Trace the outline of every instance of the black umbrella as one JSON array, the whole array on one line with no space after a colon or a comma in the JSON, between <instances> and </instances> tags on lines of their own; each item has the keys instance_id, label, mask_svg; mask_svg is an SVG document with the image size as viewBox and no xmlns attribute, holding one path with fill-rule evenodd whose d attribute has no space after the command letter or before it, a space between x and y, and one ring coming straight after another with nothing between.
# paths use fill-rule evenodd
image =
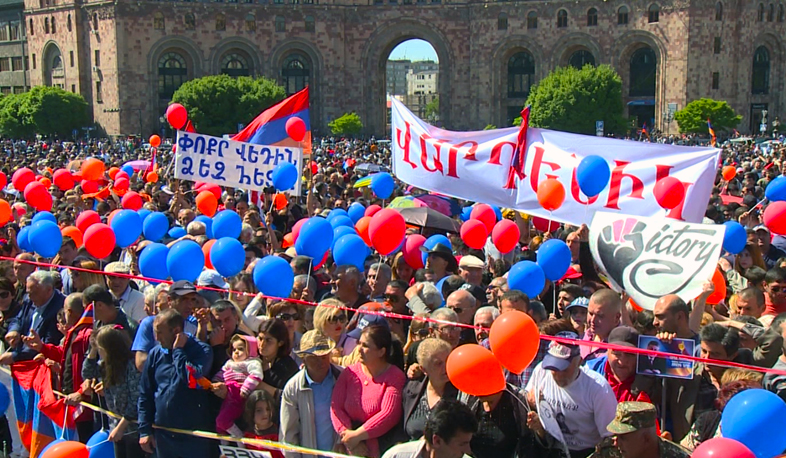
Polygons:
<instances>
[{"instance_id":1,"label":"black umbrella","mask_svg":"<svg viewBox=\"0 0 786 458\"><path fill-rule=\"evenodd\" d=\"M428 207L411 207L407 208L395 208L393 209L401 213L404 218L406 223L411 225L454 233L459 233L460 229L459 222L447 216L440 212Z\"/></svg>"},{"instance_id":2,"label":"black umbrella","mask_svg":"<svg viewBox=\"0 0 786 458\"><path fill-rule=\"evenodd\" d=\"M361 163L355 167L355 171L363 171L372 173L385 172L390 172L389 168L385 166L371 163Z\"/></svg>"}]
</instances>

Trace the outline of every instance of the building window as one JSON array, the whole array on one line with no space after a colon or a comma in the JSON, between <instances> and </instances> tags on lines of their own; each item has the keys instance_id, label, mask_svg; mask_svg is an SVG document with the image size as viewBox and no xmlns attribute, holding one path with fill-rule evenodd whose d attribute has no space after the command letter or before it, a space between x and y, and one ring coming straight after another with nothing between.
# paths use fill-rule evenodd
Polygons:
<instances>
[{"instance_id":1,"label":"building window","mask_svg":"<svg viewBox=\"0 0 786 458\"><path fill-rule=\"evenodd\" d=\"M101 59L100 50L96 49L95 51L94 49L94 65L100 67L101 65Z\"/></svg>"},{"instance_id":2,"label":"building window","mask_svg":"<svg viewBox=\"0 0 786 458\"><path fill-rule=\"evenodd\" d=\"M273 4L284 4L284 0L274 0Z\"/></svg>"},{"instance_id":3,"label":"building window","mask_svg":"<svg viewBox=\"0 0 786 458\"><path fill-rule=\"evenodd\" d=\"M19 40L21 37L21 23L18 21L14 21L9 23L9 36L10 40Z\"/></svg>"},{"instance_id":4,"label":"building window","mask_svg":"<svg viewBox=\"0 0 786 458\"><path fill-rule=\"evenodd\" d=\"M780 23L784 22L784 19L786 15L783 4L779 4L778 7L778 12L777 21Z\"/></svg>"},{"instance_id":5,"label":"building window","mask_svg":"<svg viewBox=\"0 0 786 458\"><path fill-rule=\"evenodd\" d=\"M31 36L34 35L34 31L33 22L32 18L30 19L29 20L29 33Z\"/></svg>"},{"instance_id":6,"label":"building window","mask_svg":"<svg viewBox=\"0 0 786 458\"><path fill-rule=\"evenodd\" d=\"M72 31L72 23L71 16L70 13L67 17L67 31L70 32Z\"/></svg>"},{"instance_id":7,"label":"building window","mask_svg":"<svg viewBox=\"0 0 786 458\"><path fill-rule=\"evenodd\" d=\"M303 0L302 4L314 4L314 0Z\"/></svg>"},{"instance_id":8,"label":"building window","mask_svg":"<svg viewBox=\"0 0 786 458\"><path fill-rule=\"evenodd\" d=\"M767 21L769 22L773 22L774 18L775 9L774 4L770 4L768 9L767 16Z\"/></svg>"},{"instance_id":9,"label":"building window","mask_svg":"<svg viewBox=\"0 0 786 458\"><path fill-rule=\"evenodd\" d=\"M654 3L649 6L648 13L648 23L658 23L659 21L659 17L660 7L656 4Z\"/></svg>"},{"instance_id":10,"label":"building window","mask_svg":"<svg viewBox=\"0 0 786 458\"><path fill-rule=\"evenodd\" d=\"M286 27L285 18L281 16L276 16L275 19L275 31L278 32L284 32L286 31Z\"/></svg>"},{"instance_id":11,"label":"building window","mask_svg":"<svg viewBox=\"0 0 786 458\"><path fill-rule=\"evenodd\" d=\"M715 37L714 39L714 43L713 48L714 54L720 54L721 50L721 37Z\"/></svg>"},{"instance_id":12,"label":"building window","mask_svg":"<svg viewBox=\"0 0 786 458\"><path fill-rule=\"evenodd\" d=\"M175 91L186 81L188 72L186 62L183 56L175 52L171 52L164 55L159 59L158 66L158 87L159 99L166 100L170 100Z\"/></svg>"},{"instance_id":13,"label":"building window","mask_svg":"<svg viewBox=\"0 0 786 458\"><path fill-rule=\"evenodd\" d=\"M538 21L538 19L537 12L533 11L530 11L527 16L527 29L537 29Z\"/></svg>"},{"instance_id":14,"label":"building window","mask_svg":"<svg viewBox=\"0 0 786 458\"><path fill-rule=\"evenodd\" d=\"M77 85L73 84L71 86L71 91L72 93L76 93L76 86Z\"/></svg>"},{"instance_id":15,"label":"building window","mask_svg":"<svg viewBox=\"0 0 786 458\"><path fill-rule=\"evenodd\" d=\"M310 75L310 71L307 59L300 55L294 54L286 58L281 72L283 80L283 84L286 91L287 95L291 95L301 90L309 85Z\"/></svg>"},{"instance_id":16,"label":"building window","mask_svg":"<svg viewBox=\"0 0 786 458\"><path fill-rule=\"evenodd\" d=\"M628 7L623 5L619 8L617 12L618 16L618 25L627 25L628 23L628 17L629 11Z\"/></svg>"},{"instance_id":17,"label":"building window","mask_svg":"<svg viewBox=\"0 0 786 458\"><path fill-rule=\"evenodd\" d=\"M596 8L592 8L588 10L587 15L587 26L597 26L598 20L598 11Z\"/></svg>"},{"instance_id":18,"label":"building window","mask_svg":"<svg viewBox=\"0 0 786 458\"><path fill-rule=\"evenodd\" d=\"M580 69L587 65L595 66L595 60L594 55L590 52L586 50L579 50L574 52L571 56L569 60L569 65L575 68Z\"/></svg>"},{"instance_id":19,"label":"building window","mask_svg":"<svg viewBox=\"0 0 786 458\"><path fill-rule=\"evenodd\" d=\"M74 52L72 49L70 52L69 50L69 55L70 67L74 67Z\"/></svg>"},{"instance_id":20,"label":"building window","mask_svg":"<svg viewBox=\"0 0 786 458\"><path fill-rule=\"evenodd\" d=\"M10 63L10 59L8 58L0 58L0 72L7 72L11 70Z\"/></svg>"},{"instance_id":21,"label":"building window","mask_svg":"<svg viewBox=\"0 0 786 458\"><path fill-rule=\"evenodd\" d=\"M34 52L32 55L32 69L34 69L35 70L37 66L36 55Z\"/></svg>"},{"instance_id":22,"label":"building window","mask_svg":"<svg viewBox=\"0 0 786 458\"><path fill-rule=\"evenodd\" d=\"M715 12L715 20L718 21L722 21L723 17L723 5L720 1L716 3Z\"/></svg>"},{"instance_id":23,"label":"building window","mask_svg":"<svg viewBox=\"0 0 786 458\"><path fill-rule=\"evenodd\" d=\"M11 58L11 63L12 71L22 71L24 70L23 65L23 60L21 56L16 56Z\"/></svg>"},{"instance_id":24,"label":"building window","mask_svg":"<svg viewBox=\"0 0 786 458\"><path fill-rule=\"evenodd\" d=\"M103 103L102 92L102 82L97 80L96 85L96 91L95 98L97 103Z\"/></svg>"},{"instance_id":25,"label":"building window","mask_svg":"<svg viewBox=\"0 0 786 458\"><path fill-rule=\"evenodd\" d=\"M767 94L769 85L770 63L770 58L768 48L761 46L756 49L753 60L752 83L752 94Z\"/></svg>"},{"instance_id":26,"label":"building window","mask_svg":"<svg viewBox=\"0 0 786 458\"><path fill-rule=\"evenodd\" d=\"M56 24L54 16L52 16L50 20L51 22L51 29L53 34L57 33L56 32Z\"/></svg>"},{"instance_id":27,"label":"building window","mask_svg":"<svg viewBox=\"0 0 786 458\"><path fill-rule=\"evenodd\" d=\"M92 18L92 22L93 30L98 30L98 17L97 13L93 13Z\"/></svg>"},{"instance_id":28,"label":"building window","mask_svg":"<svg viewBox=\"0 0 786 458\"><path fill-rule=\"evenodd\" d=\"M251 14L247 14L245 18L245 27L246 31L251 32L255 32L256 30L256 25L255 16Z\"/></svg>"},{"instance_id":29,"label":"building window","mask_svg":"<svg viewBox=\"0 0 786 458\"><path fill-rule=\"evenodd\" d=\"M508 17L506 13L500 13L498 16L498 30L507 30L508 26Z\"/></svg>"},{"instance_id":30,"label":"building window","mask_svg":"<svg viewBox=\"0 0 786 458\"><path fill-rule=\"evenodd\" d=\"M630 61L630 82L629 95L632 97L651 97L655 96L656 82L657 58L655 52L649 47L641 47L632 54Z\"/></svg>"},{"instance_id":31,"label":"building window","mask_svg":"<svg viewBox=\"0 0 786 458\"><path fill-rule=\"evenodd\" d=\"M9 31L8 24L6 23L0 23L0 41L8 41L9 37Z\"/></svg>"},{"instance_id":32,"label":"building window","mask_svg":"<svg viewBox=\"0 0 786 458\"><path fill-rule=\"evenodd\" d=\"M157 12L154 14L153 25L155 30L164 30L165 28L165 18L162 12Z\"/></svg>"},{"instance_id":33,"label":"building window","mask_svg":"<svg viewBox=\"0 0 786 458\"><path fill-rule=\"evenodd\" d=\"M507 69L508 85L507 93L508 98L527 98L534 81L535 69L534 60L531 54L527 52L519 52L511 57L508 62Z\"/></svg>"},{"instance_id":34,"label":"building window","mask_svg":"<svg viewBox=\"0 0 786 458\"><path fill-rule=\"evenodd\" d=\"M44 23L44 30L46 34L48 34L50 33L49 24L49 18L45 18Z\"/></svg>"},{"instance_id":35,"label":"building window","mask_svg":"<svg viewBox=\"0 0 786 458\"><path fill-rule=\"evenodd\" d=\"M8 86L2 86L4 87L0 87L0 93L2 93L2 95L7 95L11 94L12 88Z\"/></svg>"},{"instance_id":36,"label":"building window","mask_svg":"<svg viewBox=\"0 0 786 458\"><path fill-rule=\"evenodd\" d=\"M315 32L315 21L313 16L306 16L305 21L305 31L308 32Z\"/></svg>"},{"instance_id":37,"label":"building window","mask_svg":"<svg viewBox=\"0 0 786 458\"><path fill-rule=\"evenodd\" d=\"M225 31L226 29L226 18L224 14L220 13L216 15L215 24L215 30L218 31Z\"/></svg>"},{"instance_id":38,"label":"building window","mask_svg":"<svg viewBox=\"0 0 786 458\"><path fill-rule=\"evenodd\" d=\"M765 8L763 3L760 3L758 7L758 11L757 18L758 22L763 22L764 20L764 14Z\"/></svg>"},{"instance_id":39,"label":"building window","mask_svg":"<svg viewBox=\"0 0 786 458\"><path fill-rule=\"evenodd\" d=\"M566 10L562 9L558 11L557 23L557 27L559 28L563 28L567 27L568 23L568 14Z\"/></svg>"},{"instance_id":40,"label":"building window","mask_svg":"<svg viewBox=\"0 0 786 458\"><path fill-rule=\"evenodd\" d=\"M712 75L712 89L714 90L718 90L719 88L719 72L713 72Z\"/></svg>"},{"instance_id":41,"label":"building window","mask_svg":"<svg viewBox=\"0 0 786 458\"><path fill-rule=\"evenodd\" d=\"M195 30L195 18L194 14L190 13L186 13L184 16L184 25L186 30Z\"/></svg>"},{"instance_id":42,"label":"building window","mask_svg":"<svg viewBox=\"0 0 786 458\"><path fill-rule=\"evenodd\" d=\"M231 53L223 57L221 63L221 73L234 77L245 76L251 76L251 72L248 60L246 57L238 53Z\"/></svg>"}]
</instances>

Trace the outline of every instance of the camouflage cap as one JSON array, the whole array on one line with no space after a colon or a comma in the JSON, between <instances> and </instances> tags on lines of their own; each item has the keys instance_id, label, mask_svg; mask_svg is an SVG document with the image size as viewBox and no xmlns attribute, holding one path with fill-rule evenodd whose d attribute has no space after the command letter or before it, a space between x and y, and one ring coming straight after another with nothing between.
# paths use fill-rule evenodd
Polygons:
<instances>
[{"instance_id":1,"label":"camouflage cap","mask_svg":"<svg viewBox=\"0 0 786 458\"><path fill-rule=\"evenodd\" d=\"M615 419L607 426L607 430L615 434L625 434L634 432L643 429L656 426L656 420L657 414L655 406L651 403L627 401L618 404L617 406Z\"/></svg>"}]
</instances>

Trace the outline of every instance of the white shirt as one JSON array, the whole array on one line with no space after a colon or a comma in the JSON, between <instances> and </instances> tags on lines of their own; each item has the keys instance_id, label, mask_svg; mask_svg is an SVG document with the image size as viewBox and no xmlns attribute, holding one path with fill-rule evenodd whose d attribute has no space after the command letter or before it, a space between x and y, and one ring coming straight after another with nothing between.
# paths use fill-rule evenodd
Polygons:
<instances>
[{"instance_id":1,"label":"white shirt","mask_svg":"<svg viewBox=\"0 0 786 458\"><path fill-rule=\"evenodd\" d=\"M122 295L118 299L121 309L129 319L133 320L137 324L139 323L148 316L145 310L144 298L144 294L128 286Z\"/></svg>"},{"instance_id":2,"label":"white shirt","mask_svg":"<svg viewBox=\"0 0 786 458\"><path fill-rule=\"evenodd\" d=\"M426 443L424 439L398 444L392 447L383 454L382 458L427 458L429 454L426 448ZM463 458L471 458L467 455L463 455Z\"/></svg>"},{"instance_id":3,"label":"white shirt","mask_svg":"<svg viewBox=\"0 0 786 458\"><path fill-rule=\"evenodd\" d=\"M554 415L555 422L559 427L565 442L570 450L581 450L595 447L602 438L613 435L605 428L615 417L617 401L613 391L603 376L584 367L580 369L578 378L566 387L560 387L554 380L551 371L545 370L538 363L525 389L534 395L536 399L544 401Z\"/></svg>"}]
</instances>

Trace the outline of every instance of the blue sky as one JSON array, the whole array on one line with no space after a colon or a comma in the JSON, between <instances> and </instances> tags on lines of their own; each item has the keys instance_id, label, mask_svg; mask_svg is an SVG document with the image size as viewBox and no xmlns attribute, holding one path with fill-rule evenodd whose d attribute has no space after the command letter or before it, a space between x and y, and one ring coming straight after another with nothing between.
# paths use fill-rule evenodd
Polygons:
<instances>
[{"instance_id":1,"label":"blue sky","mask_svg":"<svg viewBox=\"0 0 786 458\"><path fill-rule=\"evenodd\" d=\"M438 57L434 49L429 42L418 39L413 39L400 43L391 53L389 59L408 59L413 61L424 60L429 60L438 61Z\"/></svg>"}]
</instances>

